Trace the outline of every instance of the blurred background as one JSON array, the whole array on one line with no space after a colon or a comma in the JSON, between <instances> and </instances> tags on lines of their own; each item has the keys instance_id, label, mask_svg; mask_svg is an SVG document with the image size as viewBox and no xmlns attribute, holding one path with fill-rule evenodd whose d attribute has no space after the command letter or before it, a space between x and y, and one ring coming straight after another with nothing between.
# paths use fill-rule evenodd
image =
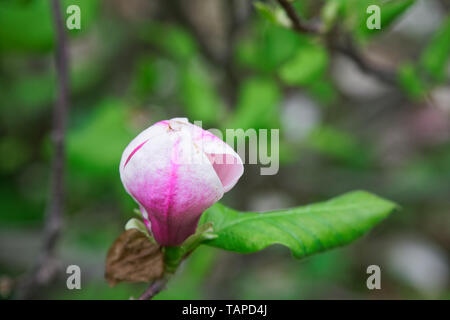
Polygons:
<instances>
[{"instance_id":1,"label":"blurred background","mask_svg":"<svg viewBox=\"0 0 450 320\"><path fill-rule=\"evenodd\" d=\"M247 165L239 184L222 199L224 204L240 210L264 211L321 201L351 190L364 189L397 202L403 208L352 245L296 261L286 248L275 246L255 254L241 255L207 247L198 248L158 299L327 299L331 298L404 299L426 298L450 299L450 64L450 0L387 1L349 0L297 0L292 4L300 17L314 24L321 22L327 32L324 36L306 35L286 28L290 21L276 1L224 0L157 1L153 0L62 0L63 16L68 5L75 4L81 8L81 30L69 30L70 76L70 109L66 143L66 188L63 232L57 248L61 269L56 279L37 292L36 299L126 299L139 296L146 284L120 284L110 289L103 277L105 254L137 207L121 186L118 168L121 152L134 136L158 120L180 117L203 121L203 128L280 128L280 170L276 176L260 176L260 165ZM58 89L54 64L54 31L49 0L2 0L0 10L0 299L12 298L16 287L38 256L49 195L49 181L52 146L50 137L52 112ZM381 291L366 289L366 267L372 264L382 267ZM71 264L80 266L82 274L81 290L67 290L65 268ZM381 5L382 30L366 29L367 5ZM350 44L340 39L351 39L363 63L345 50L335 50L334 43Z\"/></svg>"}]
</instances>

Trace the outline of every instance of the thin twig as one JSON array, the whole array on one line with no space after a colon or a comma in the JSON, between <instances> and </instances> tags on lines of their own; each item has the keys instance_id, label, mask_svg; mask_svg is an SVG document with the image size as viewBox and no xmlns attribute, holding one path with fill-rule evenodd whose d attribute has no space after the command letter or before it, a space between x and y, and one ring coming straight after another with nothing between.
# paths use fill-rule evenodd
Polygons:
<instances>
[{"instance_id":1,"label":"thin twig","mask_svg":"<svg viewBox=\"0 0 450 320\"><path fill-rule=\"evenodd\" d=\"M250 2L244 2L244 5L249 6L244 8L238 7L243 4L237 2L240 0L228 0L226 4L226 10L228 21L228 26L226 36L226 41L224 59L222 67L225 75L226 87L228 90L228 101L229 105L234 106L236 103L238 91L240 83L240 77L234 66L234 56L237 40L241 29L245 26L249 19L251 10L251 6Z\"/></svg>"},{"instance_id":2,"label":"thin twig","mask_svg":"<svg viewBox=\"0 0 450 320\"><path fill-rule=\"evenodd\" d=\"M355 63L362 72L369 74L371 74L381 81L385 83L393 86L397 86L396 80L396 76L394 72L390 70L385 69L375 65L364 58L363 56L358 50L350 37L347 37L347 40L345 44L331 44L330 48L344 55Z\"/></svg>"},{"instance_id":3,"label":"thin twig","mask_svg":"<svg viewBox=\"0 0 450 320\"><path fill-rule=\"evenodd\" d=\"M19 298L26 298L31 296L36 287L50 282L58 269L55 265L55 261L56 247L59 239L62 226L62 219L64 195L64 171L65 149L65 136L68 113L68 59L67 38L65 32L60 0L52 0L51 4L56 35L55 44L55 64L59 86L57 100L54 106L53 113L52 137L54 152L51 169L49 204L45 222L42 247L35 265L19 290L18 295Z\"/></svg>"},{"instance_id":4,"label":"thin twig","mask_svg":"<svg viewBox=\"0 0 450 320\"><path fill-rule=\"evenodd\" d=\"M384 69L366 60L364 56L359 51L350 36L344 38L345 43L340 43L331 37L325 38L328 42L329 48L344 55L355 63L362 72L369 74L371 74L383 82L392 86L397 86L395 73L390 70ZM320 29L320 28L307 24L301 20L291 3L287 0L278 0L278 1L291 21L293 30L300 33L307 33L311 34L322 35Z\"/></svg>"},{"instance_id":5,"label":"thin twig","mask_svg":"<svg viewBox=\"0 0 450 320\"><path fill-rule=\"evenodd\" d=\"M236 98L239 85L239 76L233 65L233 57L236 41L240 31L249 19L250 7L247 14L239 16L237 14L238 4L238 0L227 0L226 7L226 13L229 23L226 38L225 51L222 53L213 49L207 40L207 35L194 23L180 0L161 0L162 4L167 13L173 17L176 21L189 30L196 40L198 47L204 58L213 65L221 69L223 72L225 82L224 88L227 95L226 100L230 105L234 105Z\"/></svg>"},{"instance_id":6,"label":"thin twig","mask_svg":"<svg viewBox=\"0 0 450 320\"><path fill-rule=\"evenodd\" d=\"M319 29L311 25L302 22L295 9L292 5L288 0L278 0L279 3L289 18L292 24L293 29L300 32L307 33L318 33Z\"/></svg>"},{"instance_id":7,"label":"thin twig","mask_svg":"<svg viewBox=\"0 0 450 320\"><path fill-rule=\"evenodd\" d=\"M182 4L179 0L163 0L161 1L168 13L172 15L178 22L189 30L193 35L196 39L200 50L206 58L214 64L221 65L224 63L223 58L218 56L216 53L205 40L202 33L192 21L185 11Z\"/></svg>"},{"instance_id":8,"label":"thin twig","mask_svg":"<svg viewBox=\"0 0 450 320\"><path fill-rule=\"evenodd\" d=\"M167 283L168 279L168 277L163 277L163 278L155 280L155 281L150 284L150 285L143 293L139 298L139 300L149 300L151 299L161 291L164 289Z\"/></svg>"}]
</instances>

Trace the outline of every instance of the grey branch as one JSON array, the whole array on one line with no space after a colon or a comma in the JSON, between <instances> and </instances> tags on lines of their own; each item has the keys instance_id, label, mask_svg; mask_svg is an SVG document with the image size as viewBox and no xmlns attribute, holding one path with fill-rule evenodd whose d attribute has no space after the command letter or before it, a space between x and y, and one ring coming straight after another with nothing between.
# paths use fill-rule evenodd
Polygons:
<instances>
[{"instance_id":1,"label":"grey branch","mask_svg":"<svg viewBox=\"0 0 450 320\"><path fill-rule=\"evenodd\" d=\"M168 277L163 277L163 278L155 280L155 281L150 284L150 285L143 293L139 298L139 300L149 300L151 299L161 291L164 289L167 283L168 279Z\"/></svg>"},{"instance_id":2,"label":"grey branch","mask_svg":"<svg viewBox=\"0 0 450 320\"><path fill-rule=\"evenodd\" d=\"M45 222L42 248L34 266L29 274L18 288L17 297L24 299L30 297L33 293L37 286L45 285L51 281L59 268L55 257L57 244L59 239L62 226L62 220L64 196L64 176L65 146L65 136L69 105L68 102L68 54L67 41L61 7L60 0L53 0L51 2L56 36L55 43L55 65L57 74L58 88L57 99L53 110L52 139L54 152L52 162L51 170L49 204Z\"/></svg>"},{"instance_id":3,"label":"grey branch","mask_svg":"<svg viewBox=\"0 0 450 320\"><path fill-rule=\"evenodd\" d=\"M295 9L292 5L289 0L278 0L279 3L289 18L292 24L293 29L300 32L307 33L318 33L319 29L311 25L302 22Z\"/></svg>"},{"instance_id":4,"label":"grey branch","mask_svg":"<svg viewBox=\"0 0 450 320\"><path fill-rule=\"evenodd\" d=\"M355 63L362 72L375 76L378 79L387 84L392 86L396 86L396 74L390 70L384 69L366 60L366 59L359 51L354 44L352 39L348 36L345 39L344 43L339 43L330 38L326 39L328 43L329 48L344 55ZM291 21L293 30L300 33L305 33L321 35L321 31L319 27L311 25L302 21L289 0L278 0L278 2L285 12Z\"/></svg>"}]
</instances>

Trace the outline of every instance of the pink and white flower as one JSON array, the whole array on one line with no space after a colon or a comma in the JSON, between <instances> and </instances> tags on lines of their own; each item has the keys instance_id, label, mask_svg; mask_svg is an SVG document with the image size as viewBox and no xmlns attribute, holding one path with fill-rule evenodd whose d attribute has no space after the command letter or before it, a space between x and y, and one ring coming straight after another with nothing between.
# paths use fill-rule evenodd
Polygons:
<instances>
[{"instance_id":1,"label":"pink and white flower","mask_svg":"<svg viewBox=\"0 0 450 320\"><path fill-rule=\"evenodd\" d=\"M124 149L120 164L120 174L122 182L126 190L138 204L143 215L144 221L158 243L164 246L173 246L180 245L187 237L195 232L201 214L218 200L235 185L243 173L243 164L239 156L231 147L211 133L190 123L184 118L176 118L158 122L142 132Z\"/></svg>"}]
</instances>

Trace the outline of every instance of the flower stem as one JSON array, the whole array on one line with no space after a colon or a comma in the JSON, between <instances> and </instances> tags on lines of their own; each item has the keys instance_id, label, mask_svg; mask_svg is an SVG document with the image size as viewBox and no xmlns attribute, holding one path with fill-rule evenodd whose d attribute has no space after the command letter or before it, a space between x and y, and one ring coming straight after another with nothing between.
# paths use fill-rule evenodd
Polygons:
<instances>
[{"instance_id":1,"label":"flower stem","mask_svg":"<svg viewBox=\"0 0 450 320\"><path fill-rule=\"evenodd\" d=\"M169 275L164 275L163 277L152 282L150 285L143 293L139 298L139 300L151 300L151 299L165 288L167 283L169 279Z\"/></svg>"}]
</instances>

